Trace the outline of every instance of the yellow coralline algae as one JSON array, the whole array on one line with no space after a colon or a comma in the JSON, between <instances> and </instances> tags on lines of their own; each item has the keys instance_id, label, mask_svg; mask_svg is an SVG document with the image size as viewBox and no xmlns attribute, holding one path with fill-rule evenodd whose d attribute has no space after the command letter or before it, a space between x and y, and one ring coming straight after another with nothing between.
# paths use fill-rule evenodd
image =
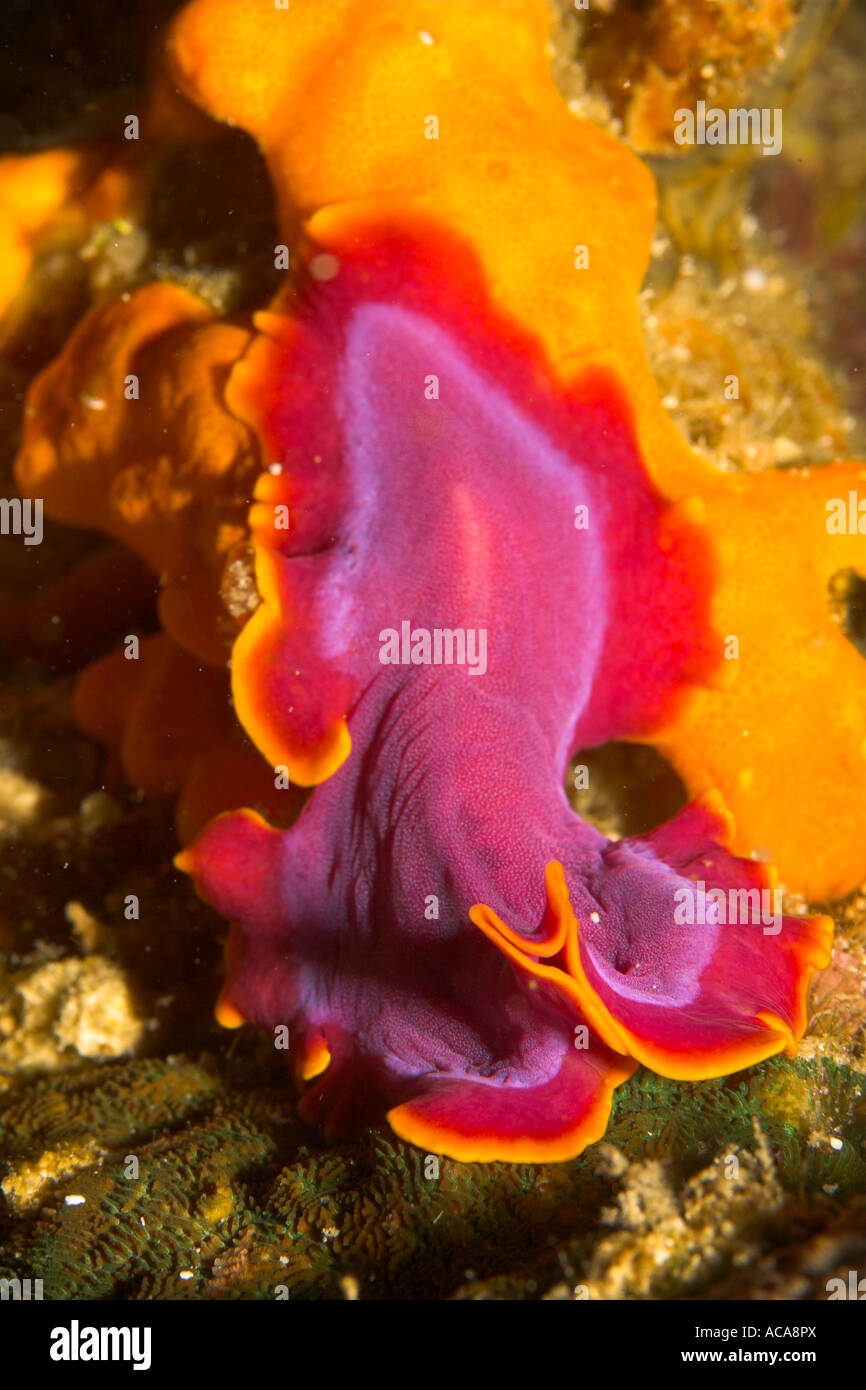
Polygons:
<instances>
[{"instance_id":1,"label":"yellow coralline algae","mask_svg":"<svg viewBox=\"0 0 866 1390\"><path fill-rule=\"evenodd\" d=\"M129 983L120 967L104 955L89 955L0 970L0 1072L53 1070L74 1064L84 1058L110 1058L134 1053L145 1037L146 1025L136 1009Z\"/></svg>"}]
</instances>

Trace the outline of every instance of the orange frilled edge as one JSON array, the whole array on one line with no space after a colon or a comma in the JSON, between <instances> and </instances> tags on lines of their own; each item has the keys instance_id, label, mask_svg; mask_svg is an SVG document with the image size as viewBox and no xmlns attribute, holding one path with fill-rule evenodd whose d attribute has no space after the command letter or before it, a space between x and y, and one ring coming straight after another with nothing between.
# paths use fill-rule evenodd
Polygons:
<instances>
[{"instance_id":1,"label":"orange frilled edge","mask_svg":"<svg viewBox=\"0 0 866 1390\"><path fill-rule=\"evenodd\" d=\"M808 917L797 923L783 949L792 958L794 1014L790 1021L760 1009L750 1021L749 1035L709 1051L698 1051L696 1034L691 1046L665 1047L625 1026L590 983L582 962L579 926L572 910L562 866L553 860L546 870L548 936L526 941L486 906L478 903L470 913L473 922L512 963L519 977L568 1001L610 1052L594 1081L593 1095L576 1120L569 1105L550 1104L557 1088L567 1089L569 1069L577 1070L577 1064L567 1057L559 1076L532 1099L536 1109L531 1135L520 1130L520 1113L512 1114L513 1095L490 1092L484 1131L460 1121L467 1089L462 1082L438 1083L427 1092L390 1110L387 1117L396 1134L420 1147L465 1161L541 1162L568 1159L603 1136L609 1119L613 1090L642 1063L659 1074L678 1080L697 1080L730 1074L783 1052L794 1056L807 1023L806 1000L811 975L830 964L833 924L828 917ZM766 869L766 886L775 886L775 874Z\"/></svg>"},{"instance_id":2,"label":"orange frilled edge","mask_svg":"<svg viewBox=\"0 0 866 1390\"><path fill-rule=\"evenodd\" d=\"M818 916L787 923L787 934L780 948L791 965L793 1006L789 1020L762 1009L746 1021L745 1036L732 1036L726 1045L701 1050L699 1029L691 1033L688 1044L676 1048L660 1046L657 1041L626 1026L592 984L583 963L580 928L573 912L562 866L552 860L545 873L547 908L541 933L530 942L507 926L489 907L478 903L471 911L472 921L511 962L517 973L534 988L544 988L569 1001L619 1063L609 1063L597 1081L593 1100L574 1124L554 1106L539 1105L548 1127L530 1137L513 1130L507 1096L501 1100L501 1115L490 1115L490 1133L480 1135L460 1125L460 1082L437 1084L430 1093L391 1109L387 1116L396 1133L411 1143L467 1161L483 1161L493 1158L525 1162L567 1159L603 1135L608 1121L613 1090L642 1062L657 1073L678 1080L699 1080L729 1074L783 1052L794 1056L807 1024L807 992L812 975L830 963L833 927L830 917ZM697 811L709 815L724 838L733 826L717 798L707 797ZM755 866L754 882L775 889L776 877L770 866ZM546 1090L562 1083L559 1077Z\"/></svg>"},{"instance_id":3,"label":"orange frilled edge","mask_svg":"<svg viewBox=\"0 0 866 1390\"><path fill-rule=\"evenodd\" d=\"M543 952L534 940L531 945L482 903L472 908L471 919L526 977L545 981L570 1000L603 1042L615 1052L634 1059L659 1074L678 1080L698 1080L727 1075L783 1052L794 1057L807 1025L807 995L813 973L828 966L832 955L833 920L824 914L801 919L783 948L793 961L793 1014L790 1022L769 1011L757 1010L752 1019L752 1035L700 1053L693 1047L679 1049L659 1045L653 1038L630 1029L608 1006L588 977L582 960L580 927L571 906L562 866L554 861L547 866L546 889L556 928ZM756 866L764 887L773 891L778 879L771 865ZM555 965L547 958L559 957Z\"/></svg>"}]
</instances>

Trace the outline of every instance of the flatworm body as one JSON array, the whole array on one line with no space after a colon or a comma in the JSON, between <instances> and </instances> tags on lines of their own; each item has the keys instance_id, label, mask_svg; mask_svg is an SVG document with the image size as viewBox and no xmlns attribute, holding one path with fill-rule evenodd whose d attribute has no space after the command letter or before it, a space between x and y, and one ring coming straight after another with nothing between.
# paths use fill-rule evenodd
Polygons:
<instances>
[{"instance_id":1,"label":"flatworm body","mask_svg":"<svg viewBox=\"0 0 866 1390\"><path fill-rule=\"evenodd\" d=\"M720 665L712 684L646 737L661 749L693 797L718 789L733 817L732 842L739 853L769 852L787 888L820 900L849 892L866 873L862 810L866 795L866 730L863 662L828 611L827 586L842 569L866 573L864 536L827 534L827 502L866 485L864 464L734 475L718 473L689 448L663 408L643 343L637 305L655 220L655 190L647 166L606 133L569 112L552 80L547 49L551 10L546 0L297 0L281 12L264 0L192 0L174 22L167 42L172 71L183 92L217 118L243 127L257 141L269 164L283 241L294 249L302 232L325 254L339 253L359 230L375 240L393 212L416 211L452 232L478 259L489 299L510 331L538 342L557 390L568 391L590 365L606 366L628 399L643 464L656 488L703 520L717 567L711 617L719 634L738 638L739 656Z\"/></svg>"},{"instance_id":2,"label":"flatworm body","mask_svg":"<svg viewBox=\"0 0 866 1390\"><path fill-rule=\"evenodd\" d=\"M440 229L415 221L343 250L325 283L310 277L300 300L259 318L263 331L231 378L228 404L257 427L274 464L259 482L251 518L263 603L234 645L233 686L240 719L269 759L316 789L295 826L280 834L249 812L220 818L182 858L206 898L234 921L222 1018L290 1028L303 1077L323 1073L304 1099L304 1111L338 1133L386 1109L400 1134L458 1158L567 1157L604 1132L612 1088L641 1060L672 1076L712 1076L779 1052L802 1031L808 968L826 961L829 926L824 920L781 920L772 937L761 923L675 925L675 905L708 888L768 889L768 871L724 851L725 818L710 801L651 835L613 844L571 811L563 787L569 757L578 747L644 731L665 721L717 664L719 643L706 620L712 573L701 531L650 484L633 437L628 406L611 375L593 370L569 394L556 391L536 343L494 317L472 257Z\"/></svg>"},{"instance_id":3,"label":"flatworm body","mask_svg":"<svg viewBox=\"0 0 866 1390\"><path fill-rule=\"evenodd\" d=\"M93 733L108 726L127 770L146 789L183 788L179 824L190 835L210 805L272 805L262 774L314 789L293 826L280 830L249 809L214 819L179 859L204 897L232 921L221 1021L288 1028L305 1113L338 1134L386 1114L398 1134L459 1159L565 1159L604 1133L613 1088L641 1062L675 1078L714 1077L795 1047L805 1027L808 977L830 959L829 919L782 917L769 851L789 888L819 898L848 892L864 874L862 808L866 777L862 660L830 614L826 587L839 571L865 571L862 536L827 527L828 501L862 487L863 464L739 476L718 473L691 452L665 412L644 349L636 306L656 212L649 171L612 137L569 114L549 75L547 0L294 0L285 11L264 0L191 0L168 33L169 83L212 117L242 127L260 144L272 182L289 287L250 322L221 322L189 291L160 284L96 306L31 391L18 481L65 521L99 527L136 550L161 578L161 635L145 646L138 686L121 681L111 656L78 682L78 721ZM613 739L647 740L663 750L694 800L670 825L613 843L573 814L562 786L573 751ZM260 606L219 598L251 535ZM222 684L229 647L235 712L258 753L231 727ZM130 373L147 388L132 407L123 394Z\"/></svg>"}]
</instances>

